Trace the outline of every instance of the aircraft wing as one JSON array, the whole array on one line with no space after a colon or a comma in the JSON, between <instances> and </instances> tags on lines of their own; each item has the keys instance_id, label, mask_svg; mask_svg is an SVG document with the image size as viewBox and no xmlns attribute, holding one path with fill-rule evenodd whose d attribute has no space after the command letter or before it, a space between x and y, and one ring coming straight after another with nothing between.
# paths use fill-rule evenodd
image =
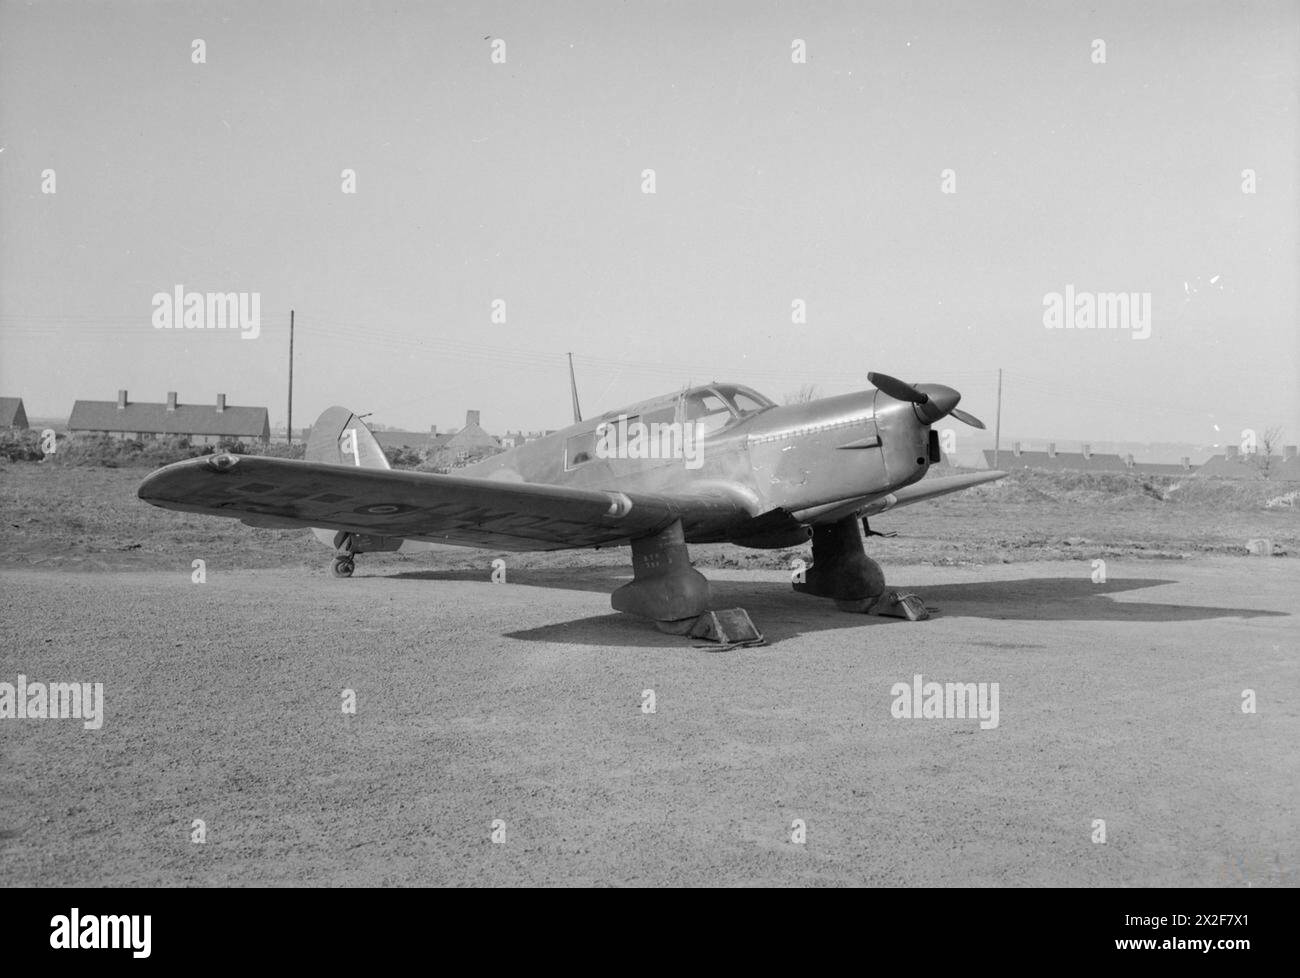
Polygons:
<instances>
[{"instance_id":1,"label":"aircraft wing","mask_svg":"<svg viewBox=\"0 0 1300 978\"><path fill-rule=\"evenodd\" d=\"M888 493L878 493L798 512L793 515L799 520L812 523L828 523L853 515L868 517L896 508L970 488L974 486L1004 478L1008 473L998 470L950 476L928 478Z\"/></svg>"},{"instance_id":2,"label":"aircraft wing","mask_svg":"<svg viewBox=\"0 0 1300 978\"><path fill-rule=\"evenodd\" d=\"M970 488L977 485L1001 479L1007 475L1005 471L994 470L952 476L927 478L872 500L864 508L861 515L870 516L892 509Z\"/></svg>"},{"instance_id":3,"label":"aircraft wing","mask_svg":"<svg viewBox=\"0 0 1300 978\"><path fill-rule=\"evenodd\" d=\"M740 498L719 487L693 494L666 495L569 487L254 456L214 455L174 463L153 473L139 486L138 497L160 508L236 518L254 526L320 528L511 551L557 550L612 544L659 531L681 518L686 535L723 531L726 526L751 515Z\"/></svg>"}]
</instances>

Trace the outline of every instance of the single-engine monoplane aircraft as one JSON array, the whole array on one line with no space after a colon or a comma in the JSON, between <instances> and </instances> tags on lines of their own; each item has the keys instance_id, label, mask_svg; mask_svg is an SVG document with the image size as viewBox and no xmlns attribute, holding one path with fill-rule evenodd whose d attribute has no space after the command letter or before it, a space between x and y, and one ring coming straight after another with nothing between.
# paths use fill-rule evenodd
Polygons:
<instances>
[{"instance_id":1,"label":"single-engine monoplane aircraft","mask_svg":"<svg viewBox=\"0 0 1300 978\"><path fill-rule=\"evenodd\" d=\"M984 423L957 408L960 393L940 384L910 384L884 374L869 373L874 389L783 406L742 385L716 383L690 388L580 421L575 391L575 425L446 474L391 470L381 447L360 418L342 406L326 409L311 430L304 460L220 454L178 462L151 473L137 491L141 499L161 508L235 518L255 527L310 528L336 551L332 566L335 576L350 577L358 554L450 544L502 551L536 551L631 545L633 580L612 592L612 608L654 620L664 631L686 633L710 611L709 581L688 562L688 543L727 542L750 548L788 548L812 541L812 563L794 581L794 590L834 600L841 610L926 618L920 599L887 590L880 566L866 555L869 516L1001 478L998 471L922 479L941 454L934 424L949 415L981 429Z\"/></svg>"}]
</instances>

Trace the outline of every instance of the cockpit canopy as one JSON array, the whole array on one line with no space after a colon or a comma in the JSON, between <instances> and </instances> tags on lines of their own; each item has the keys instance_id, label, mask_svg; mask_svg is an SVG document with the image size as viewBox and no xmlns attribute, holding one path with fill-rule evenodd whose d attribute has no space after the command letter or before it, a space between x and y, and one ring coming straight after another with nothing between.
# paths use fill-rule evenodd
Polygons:
<instances>
[{"instance_id":1,"label":"cockpit canopy","mask_svg":"<svg viewBox=\"0 0 1300 978\"><path fill-rule=\"evenodd\" d=\"M737 385L716 384L688 390L682 394L680 400L683 406L681 420L692 423L702 422L706 435L775 405L772 401L749 388Z\"/></svg>"},{"instance_id":2,"label":"cockpit canopy","mask_svg":"<svg viewBox=\"0 0 1300 978\"><path fill-rule=\"evenodd\" d=\"M689 389L678 393L606 413L601 419L602 424L617 422L621 419L628 423L701 425L704 436L715 433L769 408L775 406L774 402L750 388L738 385L717 383ZM570 470L595 458L596 430L588 429L567 439L565 450L565 469Z\"/></svg>"}]
</instances>

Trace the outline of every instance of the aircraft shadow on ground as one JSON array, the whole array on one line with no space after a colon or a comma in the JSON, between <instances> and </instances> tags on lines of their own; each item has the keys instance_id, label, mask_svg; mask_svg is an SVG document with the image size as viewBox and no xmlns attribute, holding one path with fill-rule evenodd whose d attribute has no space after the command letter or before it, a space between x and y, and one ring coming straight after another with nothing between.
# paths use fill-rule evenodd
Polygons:
<instances>
[{"instance_id":1,"label":"aircraft shadow on ground","mask_svg":"<svg viewBox=\"0 0 1300 978\"><path fill-rule=\"evenodd\" d=\"M1226 618L1287 617L1289 612L1112 599L1114 595L1177 582L1172 580L1114 578L1095 585L1087 575L909 586L905 567L889 585L892 589L919 594L935 618L964 617L1017 621L1187 622ZM831 601L794 592L786 581L743 581L711 579L714 608L745 607L770 645L806 632L887 625L918 628L926 625L873 615L840 613ZM630 645L644 647L681 647L691 640L659 633L650 623L612 611L608 614L504 634L519 640L601 645ZM508 585L609 593L631 578L630 568L602 567L520 570L508 573ZM477 570L404 572L390 577L401 580L487 582L487 573Z\"/></svg>"}]
</instances>

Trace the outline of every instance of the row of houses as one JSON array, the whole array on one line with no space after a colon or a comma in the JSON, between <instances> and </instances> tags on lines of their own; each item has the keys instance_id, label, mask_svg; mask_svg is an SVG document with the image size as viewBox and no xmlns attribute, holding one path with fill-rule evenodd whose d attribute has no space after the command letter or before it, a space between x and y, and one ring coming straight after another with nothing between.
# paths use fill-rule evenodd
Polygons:
<instances>
[{"instance_id":1,"label":"row of houses","mask_svg":"<svg viewBox=\"0 0 1300 978\"><path fill-rule=\"evenodd\" d=\"M490 434L481 426L481 416L479 410L468 410L465 425L458 430L439 432L436 425L424 432L377 428L372 432L382 448L416 453L438 467L447 468L459 467L541 436L541 432L533 433L530 438L515 431L502 438Z\"/></svg>"},{"instance_id":2,"label":"row of houses","mask_svg":"<svg viewBox=\"0 0 1300 978\"><path fill-rule=\"evenodd\" d=\"M166 402L132 402L128 390L119 390L115 401L76 400L67 425L70 434L98 434L117 439L146 441L162 438L185 438L196 445L238 442L268 444L271 436L268 408L227 404L226 394L218 394L212 404L181 403L176 392L168 392ZM500 440L482 428L479 410L468 411L463 429L439 433L435 425L428 433L378 429L374 433L382 447L391 449L410 450L449 468L464 465L541 435L540 431L527 436L515 432ZM17 397L0 397L0 428L28 429L28 421L22 399Z\"/></svg>"},{"instance_id":3,"label":"row of houses","mask_svg":"<svg viewBox=\"0 0 1300 978\"><path fill-rule=\"evenodd\" d=\"M388 429L374 429L373 433L382 447L416 453L438 468L456 468L553 433L554 429L542 431L508 431L505 436L499 437L490 434L482 427L479 410L467 411L465 426L458 430L441 432L433 425L428 432L417 432Z\"/></svg>"},{"instance_id":4,"label":"row of houses","mask_svg":"<svg viewBox=\"0 0 1300 978\"><path fill-rule=\"evenodd\" d=\"M462 429L440 432L435 424L426 432L376 428L372 432L383 447L420 452L451 450L474 452L489 446L504 449L513 448L555 432L554 428L543 431L510 431L499 437L488 434L480 424L480 411L472 410L467 412L466 423Z\"/></svg>"},{"instance_id":5,"label":"row of houses","mask_svg":"<svg viewBox=\"0 0 1300 978\"><path fill-rule=\"evenodd\" d=\"M76 400L67 425L70 434L101 434L124 440L149 440L157 438L186 437L194 444L213 444L232 441L268 443L271 436L267 408L227 405L225 394L218 394L215 403L206 405L179 403L176 392L168 392L166 403L131 402L127 390L119 390L116 401ZM0 397L0 429L26 430L29 426L22 397Z\"/></svg>"},{"instance_id":6,"label":"row of houses","mask_svg":"<svg viewBox=\"0 0 1300 978\"><path fill-rule=\"evenodd\" d=\"M235 441L268 443L270 439L269 415L265 407L227 405L225 393L218 394L214 403L206 404L180 403L176 391L168 392L166 403L130 401L127 390L119 390L116 401L77 400L67 423L71 434L100 433L116 439L144 441L159 438L186 437L194 444L213 444Z\"/></svg>"},{"instance_id":7,"label":"row of houses","mask_svg":"<svg viewBox=\"0 0 1300 978\"><path fill-rule=\"evenodd\" d=\"M1078 452L1058 452L1055 443L1049 443L1046 451L1024 450L1020 442L1014 442L1010 451L983 450L986 469L997 467L1004 470L1027 469L1047 471L1126 472L1149 475L1201 475L1223 478L1252 479L1264 477L1300 481L1300 458L1295 445L1284 446L1281 455L1264 456L1257 453L1243 453L1235 446L1228 446L1222 454L1216 455L1199 465L1193 465L1189 457L1183 457L1179 463L1137 462L1132 454L1094 453L1086 442Z\"/></svg>"}]
</instances>

